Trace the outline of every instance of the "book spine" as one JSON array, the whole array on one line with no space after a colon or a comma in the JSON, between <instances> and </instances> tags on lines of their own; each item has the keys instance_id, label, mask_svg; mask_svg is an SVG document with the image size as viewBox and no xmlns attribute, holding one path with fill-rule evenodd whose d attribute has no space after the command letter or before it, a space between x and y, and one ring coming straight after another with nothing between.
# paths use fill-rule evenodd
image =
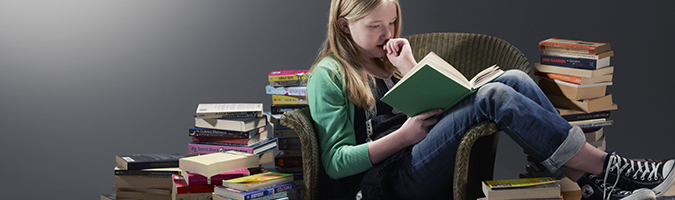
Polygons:
<instances>
[{"instance_id":1,"label":"book spine","mask_svg":"<svg viewBox=\"0 0 675 200\"><path fill-rule=\"evenodd\" d=\"M583 77L569 75L553 73L547 73L536 71L535 70L534 75L535 75L552 79L559 80L575 84L579 85L579 84L583 83Z\"/></svg>"},{"instance_id":2,"label":"book spine","mask_svg":"<svg viewBox=\"0 0 675 200\"><path fill-rule=\"evenodd\" d=\"M230 150L248 153L253 153L253 148L249 147L232 146L220 145L207 144L189 143L188 145L189 153L206 154L221 152L230 151Z\"/></svg>"},{"instance_id":3,"label":"book spine","mask_svg":"<svg viewBox=\"0 0 675 200\"><path fill-rule=\"evenodd\" d=\"M137 176L160 177L171 177L172 175L176 175L180 173L177 171L155 171L135 170L117 170L117 169L113 171L115 175L126 176L124 175Z\"/></svg>"},{"instance_id":4,"label":"book spine","mask_svg":"<svg viewBox=\"0 0 675 200\"><path fill-rule=\"evenodd\" d=\"M209 142L218 143L226 145L247 145L249 141L249 139L243 138L234 138L214 137L193 136L192 137L192 141L195 142L200 143Z\"/></svg>"},{"instance_id":5,"label":"book spine","mask_svg":"<svg viewBox=\"0 0 675 200\"><path fill-rule=\"evenodd\" d=\"M308 104L306 97L293 96L283 95L272 95L273 105L297 105L301 104L306 105Z\"/></svg>"},{"instance_id":6,"label":"book spine","mask_svg":"<svg viewBox=\"0 0 675 200\"><path fill-rule=\"evenodd\" d=\"M604 118L609 118L610 116L610 111L598 111L600 112L588 113L584 113L568 115L564 115L562 116L565 120L570 121L575 121L591 119Z\"/></svg>"},{"instance_id":7,"label":"book spine","mask_svg":"<svg viewBox=\"0 0 675 200\"><path fill-rule=\"evenodd\" d=\"M130 170L136 170L154 168L163 168L178 167L178 161L160 161L160 162L140 163L131 163L131 162L127 164L127 169Z\"/></svg>"},{"instance_id":8,"label":"book spine","mask_svg":"<svg viewBox=\"0 0 675 200\"><path fill-rule=\"evenodd\" d=\"M278 138L277 144L279 150L301 150L302 145L300 139L298 138Z\"/></svg>"},{"instance_id":9,"label":"book spine","mask_svg":"<svg viewBox=\"0 0 675 200\"><path fill-rule=\"evenodd\" d=\"M248 138L253 135L257 134L260 130L256 129L246 132L231 131L215 129L211 129L199 128L194 127L189 129L189 136L213 137L218 137L239 138Z\"/></svg>"},{"instance_id":10,"label":"book spine","mask_svg":"<svg viewBox=\"0 0 675 200\"><path fill-rule=\"evenodd\" d=\"M593 54L602 53L597 50L603 50L603 48L599 49L597 48L603 46L605 51L609 49L609 43L597 42L587 41L575 40L556 38L550 38L539 43L539 48L542 50L546 50L561 51L578 53Z\"/></svg>"},{"instance_id":11,"label":"book spine","mask_svg":"<svg viewBox=\"0 0 675 200\"><path fill-rule=\"evenodd\" d=\"M272 195L274 194L292 190L296 188L295 184L291 183L287 183L289 184L284 184L272 186L272 187L254 191L250 192L244 193L243 192L245 200L249 200L257 198L261 198L265 196Z\"/></svg>"},{"instance_id":12,"label":"book spine","mask_svg":"<svg viewBox=\"0 0 675 200\"><path fill-rule=\"evenodd\" d=\"M293 156L279 155L275 157L275 165L281 167L301 167L303 166L302 157L300 156Z\"/></svg>"},{"instance_id":13,"label":"book spine","mask_svg":"<svg viewBox=\"0 0 675 200\"><path fill-rule=\"evenodd\" d=\"M224 112L208 113L204 113L196 114L196 117L201 118L246 118L257 117L261 117L263 112L259 111L249 111L245 112Z\"/></svg>"},{"instance_id":14,"label":"book spine","mask_svg":"<svg viewBox=\"0 0 675 200\"><path fill-rule=\"evenodd\" d=\"M599 68L597 67L605 67L603 66L597 66L597 60L591 59L576 58L572 58L556 56L545 55L541 55L541 61L540 59L541 64L560 66L567 67L585 69L594 70Z\"/></svg>"},{"instance_id":15,"label":"book spine","mask_svg":"<svg viewBox=\"0 0 675 200\"><path fill-rule=\"evenodd\" d=\"M285 81L306 80L308 77L308 70L275 70L277 71L272 71L268 76L268 78L270 82L281 81Z\"/></svg>"},{"instance_id":16,"label":"book spine","mask_svg":"<svg viewBox=\"0 0 675 200\"><path fill-rule=\"evenodd\" d=\"M586 129L587 130L593 128L600 127L609 126L613 124L613 121L609 120L607 121L594 123L586 124L576 125L579 126L582 130Z\"/></svg>"},{"instance_id":17,"label":"book spine","mask_svg":"<svg viewBox=\"0 0 675 200\"><path fill-rule=\"evenodd\" d=\"M271 113L274 114L282 114L285 112L291 111L298 110L308 107L308 105L306 104L299 104L295 105L272 105L271 108Z\"/></svg>"},{"instance_id":18,"label":"book spine","mask_svg":"<svg viewBox=\"0 0 675 200\"><path fill-rule=\"evenodd\" d=\"M274 87L270 85L266 85L266 93L268 94L275 95L273 94L280 95L301 96L306 96L306 90L307 90L306 86L294 86L278 87Z\"/></svg>"},{"instance_id":19,"label":"book spine","mask_svg":"<svg viewBox=\"0 0 675 200\"><path fill-rule=\"evenodd\" d=\"M299 137L297 132L291 129L283 129L279 130L274 130L274 137L281 138L297 138Z\"/></svg>"}]
</instances>

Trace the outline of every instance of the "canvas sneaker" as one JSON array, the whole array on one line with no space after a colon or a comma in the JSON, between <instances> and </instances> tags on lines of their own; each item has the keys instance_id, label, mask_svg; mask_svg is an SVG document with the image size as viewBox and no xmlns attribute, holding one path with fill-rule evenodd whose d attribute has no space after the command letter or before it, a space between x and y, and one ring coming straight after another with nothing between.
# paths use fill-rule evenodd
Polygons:
<instances>
[{"instance_id":1,"label":"canvas sneaker","mask_svg":"<svg viewBox=\"0 0 675 200\"><path fill-rule=\"evenodd\" d=\"M603 173L606 177L602 180L611 185L615 185L626 190L634 190L640 188L647 188L653 190L656 195L659 196L665 193L675 182L675 168L674 166L675 160L648 160L640 161L627 159L613 153L610 153L605 160L605 168Z\"/></svg>"},{"instance_id":2,"label":"canvas sneaker","mask_svg":"<svg viewBox=\"0 0 675 200\"><path fill-rule=\"evenodd\" d=\"M655 200L657 195L651 190L644 188L639 189L630 191L631 190L624 190L618 187L605 183L600 175L593 175L587 173L576 182L581 187L582 200Z\"/></svg>"}]
</instances>

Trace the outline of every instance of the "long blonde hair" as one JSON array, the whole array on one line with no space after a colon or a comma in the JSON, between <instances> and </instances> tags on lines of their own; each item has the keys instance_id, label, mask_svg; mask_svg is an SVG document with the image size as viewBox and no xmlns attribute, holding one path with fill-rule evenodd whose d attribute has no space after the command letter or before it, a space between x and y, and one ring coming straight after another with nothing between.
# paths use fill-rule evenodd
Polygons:
<instances>
[{"instance_id":1,"label":"long blonde hair","mask_svg":"<svg viewBox=\"0 0 675 200\"><path fill-rule=\"evenodd\" d=\"M327 36L320 50L316 61L310 70L313 70L321 59L328 56L335 56L342 66L339 72L342 76L343 83L343 91L346 92L350 101L356 105L365 109L369 109L374 105L376 101L372 94L370 84L373 78L360 63L357 62L361 53L358 47L354 42L350 35L343 31L339 26L338 19L344 18L351 22L362 18L367 15L379 6L386 2L395 2L397 9L397 17L393 38L399 38L402 24L400 6L398 0L332 0L330 9ZM385 71L400 77L400 71L390 63L386 56L382 59L374 58L375 64Z\"/></svg>"}]
</instances>

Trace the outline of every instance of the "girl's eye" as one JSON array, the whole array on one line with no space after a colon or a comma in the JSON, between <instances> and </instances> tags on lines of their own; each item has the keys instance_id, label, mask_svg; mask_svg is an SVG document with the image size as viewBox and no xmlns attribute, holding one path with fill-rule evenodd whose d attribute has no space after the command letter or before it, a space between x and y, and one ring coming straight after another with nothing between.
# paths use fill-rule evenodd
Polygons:
<instances>
[{"instance_id":1,"label":"girl's eye","mask_svg":"<svg viewBox=\"0 0 675 200\"><path fill-rule=\"evenodd\" d=\"M371 28L377 28L381 26L379 25L375 25L371 26Z\"/></svg>"}]
</instances>

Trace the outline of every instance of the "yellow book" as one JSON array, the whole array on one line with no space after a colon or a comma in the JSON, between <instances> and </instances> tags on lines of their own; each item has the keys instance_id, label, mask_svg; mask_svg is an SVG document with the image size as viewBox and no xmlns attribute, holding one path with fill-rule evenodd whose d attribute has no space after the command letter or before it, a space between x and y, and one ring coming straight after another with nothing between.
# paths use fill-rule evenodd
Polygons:
<instances>
[{"instance_id":1,"label":"yellow book","mask_svg":"<svg viewBox=\"0 0 675 200\"><path fill-rule=\"evenodd\" d=\"M483 181L483 191L488 200L524 199L561 198L561 186L556 179L549 177L541 177L539 178L527 178L519 179L497 180Z\"/></svg>"},{"instance_id":2,"label":"yellow book","mask_svg":"<svg viewBox=\"0 0 675 200\"><path fill-rule=\"evenodd\" d=\"M280 95L272 95L273 103L273 105L291 105L308 104L307 98L303 96L298 96Z\"/></svg>"}]
</instances>

